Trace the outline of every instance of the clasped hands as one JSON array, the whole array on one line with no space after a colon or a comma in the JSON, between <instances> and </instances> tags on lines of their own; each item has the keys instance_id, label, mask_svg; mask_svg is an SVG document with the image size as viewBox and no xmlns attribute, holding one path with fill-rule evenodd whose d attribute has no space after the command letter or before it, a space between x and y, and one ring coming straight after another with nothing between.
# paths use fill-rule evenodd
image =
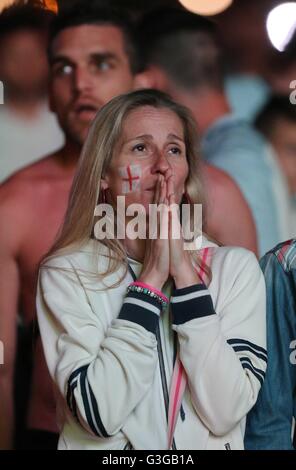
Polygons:
<instances>
[{"instance_id":1,"label":"clasped hands","mask_svg":"<svg viewBox=\"0 0 296 470\"><path fill-rule=\"evenodd\" d=\"M201 281L192 263L189 251L184 249L184 241L179 216L178 210L170 210L169 208L176 208L178 203L175 198L174 176L170 168L163 174L159 174L155 189L153 203L160 207L158 214L158 235L165 232L169 235L163 239L158 236L154 239L148 237L146 242L145 253L142 271L138 280L159 289L161 289L169 277L173 278L176 288L178 289L190 286L201 282Z\"/></svg>"}]
</instances>

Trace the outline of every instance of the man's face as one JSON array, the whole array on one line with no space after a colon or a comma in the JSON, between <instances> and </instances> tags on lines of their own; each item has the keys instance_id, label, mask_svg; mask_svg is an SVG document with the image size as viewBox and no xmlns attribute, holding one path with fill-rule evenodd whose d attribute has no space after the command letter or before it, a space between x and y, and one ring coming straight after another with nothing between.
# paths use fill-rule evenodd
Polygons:
<instances>
[{"instance_id":1,"label":"man's face","mask_svg":"<svg viewBox=\"0 0 296 470\"><path fill-rule=\"evenodd\" d=\"M65 133L67 138L82 145L86 139L89 127L98 110L115 96L130 91L133 87L134 78L132 74L128 57L125 48L123 34L118 27L110 25L84 25L75 27L70 27L60 32L54 40L52 48L51 83L50 92L52 109L56 112L61 126Z\"/></svg>"}]
</instances>

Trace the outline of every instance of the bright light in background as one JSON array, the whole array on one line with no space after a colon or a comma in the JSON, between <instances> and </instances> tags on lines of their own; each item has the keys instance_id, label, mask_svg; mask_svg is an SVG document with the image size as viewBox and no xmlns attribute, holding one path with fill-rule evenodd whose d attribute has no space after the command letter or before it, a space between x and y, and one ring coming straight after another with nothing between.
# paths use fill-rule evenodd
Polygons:
<instances>
[{"instance_id":1,"label":"bright light in background","mask_svg":"<svg viewBox=\"0 0 296 470\"><path fill-rule=\"evenodd\" d=\"M220 13L230 6L233 0L178 0L185 8L194 13L207 16L214 15Z\"/></svg>"},{"instance_id":2,"label":"bright light in background","mask_svg":"<svg viewBox=\"0 0 296 470\"><path fill-rule=\"evenodd\" d=\"M43 3L44 3L44 7L48 9L49 10L53 11L55 13L59 12L58 11L58 5L56 0L44 0Z\"/></svg>"},{"instance_id":3,"label":"bright light in background","mask_svg":"<svg viewBox=\"0 0 296 470\"><path fill-rule=\"evenodd\" d=\"M6 7L12 4L12 2L13 4L15 0L0 0L0 12Z\"/></svg>"},{"instance_id":4,"label":"bright light in background","mask_svg":"<svg viewBox=\"0 0 296 470\"><path fill-rule=\"evenodd\" d=\"M285 47L288 43L296 27L296 2L287 2L277 6L273 9L272 9L268 15L266 25L269 38L274 47L279 51L283 51Z\"/></svg>"},{"instance_id":5,"label":"bright light in background","mask_svg":"<svg viewBox=\"0 0 296 470\"><path fill-rule=\"evenodd\" d=\"M57 1L55 0L44 0L40 3L44 6L43 7L54 12L55 13L57 13L58 9ZM0 0L0 12L5 8L11 5L16 1L14 0Z\"/></svg>"}]
</instances>

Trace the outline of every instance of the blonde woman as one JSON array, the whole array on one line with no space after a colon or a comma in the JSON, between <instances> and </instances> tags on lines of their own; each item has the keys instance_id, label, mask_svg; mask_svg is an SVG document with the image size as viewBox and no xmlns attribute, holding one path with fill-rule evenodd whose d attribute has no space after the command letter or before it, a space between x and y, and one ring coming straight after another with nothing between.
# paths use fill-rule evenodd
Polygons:
<instances>
[{"instance_id":1,"label":"blonde woman","mask_svg":"<svg viewBox=\"0 0 296 470\"><path fill-rule=\"evenodd\" d=\"M204 236L201 248L191 251L185 249L177 211L165 211L187 201L191 206L201 202L201 189L194 123L187 110L173 102L163 93L151 90L140 90L115 98L100 110L93 124L86 142L73 186L66 218L57 242L41 265L37 298L38 318L48 367L55 384L60 432L59 449L243 449L244 422L247 413L255 403L264 377L266 365L265 336L265 294L263 277L254 255L243 248L218 247ZM118 237L118 230L127 229L132 220L130 211L124 219L108 215L102 237L103 213L98 208L102 203L107 212L110 206L118 217L117 197L124 197L127 209L136 203L142 207L149 227L149 208L151 204L161 205L162 211L157 221L159 230L167 228L167 236L148 236L148 227L144 238ZM112 238L113 220L117 238ZM178 238L171 232L177 226Z\"/></svg>"}]
</instances>

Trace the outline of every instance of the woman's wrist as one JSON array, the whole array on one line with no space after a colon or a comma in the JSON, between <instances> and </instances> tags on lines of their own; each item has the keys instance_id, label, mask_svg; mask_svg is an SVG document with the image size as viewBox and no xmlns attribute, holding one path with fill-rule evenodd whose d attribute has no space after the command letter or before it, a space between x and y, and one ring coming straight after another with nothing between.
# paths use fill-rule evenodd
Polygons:
<instances>
[{"instance_id":1,"label":"woman's wrist","mask_svg":"<svg viewBox=\"0 0 296 470\"><path fill-rule=\"evenodd\" d=\"M135 286L133 287L138 287L145 291L148 290L152 292L162 299L164 302L168 303L169 301L169 300L162 292L162 291L156 288L150 284L145 283L138 280L129 285L129 287Z\"/></svg>"},{"instance_id":2,"label":"woman's wrist","mask_svg":"<svg viewBox=\"0 0 296 470\"><path fill-rule=\"evenodd\" d=\"M148 298L155 300L162 310L164 310L167 306L169 302L169 299L159 290L148 284L142 282L136 281L129 285L127 289L127 293L145 294L143 295L148 296L150 297Z\"/></svg>"},{"instance_id":3,"label":"woman's wrist","mask_svg":"<svg viewBox=\"0 0 296 470\"><path fill-rule=\"evenodd\" d=\"M148 274L142 273L138 279L136 280L139 282L141 282L150 286L160 291L163 287L166 281L166 278L165 280L160 277L157 273L153 274Z\"/></svg>"},{"instance_id":4,"label":"woman's wrist","mask_svg":"<svg viewBox=\"0 0 296 470\"><path fill-rule=\"evenodd\" d=\"M177 273L173 277L176 288L177 289L179 289L189 287L196 284L202 284L201 280L196 271L191 263L189 264L186 263L185 265L181 266Z\"/></svg>"}]
</instances>

